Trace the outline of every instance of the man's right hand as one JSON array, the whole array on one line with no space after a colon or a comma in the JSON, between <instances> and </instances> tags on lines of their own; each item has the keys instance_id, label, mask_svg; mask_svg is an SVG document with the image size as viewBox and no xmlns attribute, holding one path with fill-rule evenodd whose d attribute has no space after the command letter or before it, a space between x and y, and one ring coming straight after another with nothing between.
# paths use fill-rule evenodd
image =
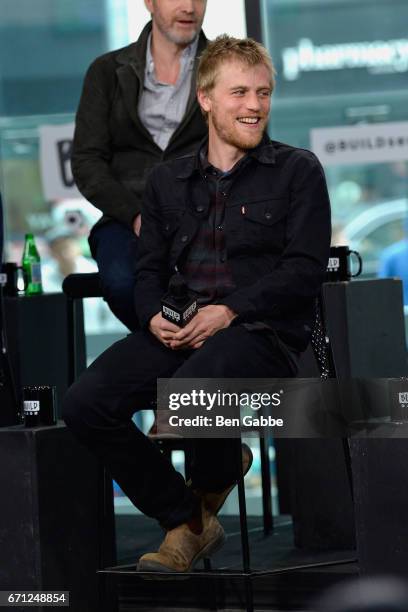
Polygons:
<instances>
[{"instance_id":1,"label":"man's right hand","mask_svg":"<svg viewBox=\"0 0 408 612\"><path fill-rule=\"evenodd\" d=\"M169 348L171 340L173 340L176 333L180 331L180 329L178 326L163 318L161 312L159 312L150 319L149 325L149 329L152 334L161 342Z\"/></svg>"},{"instance_id":2,"label":"man's right hand","mask_svg":"<svg viewBox=\"0 0 408 612\"><path fill-rule=\"evenodd\" d=\"M133 222L133 230L137 237L141 236L140 235L141 227L141 214L139 213L135 218Z\"/></svg>"}]
</instances>

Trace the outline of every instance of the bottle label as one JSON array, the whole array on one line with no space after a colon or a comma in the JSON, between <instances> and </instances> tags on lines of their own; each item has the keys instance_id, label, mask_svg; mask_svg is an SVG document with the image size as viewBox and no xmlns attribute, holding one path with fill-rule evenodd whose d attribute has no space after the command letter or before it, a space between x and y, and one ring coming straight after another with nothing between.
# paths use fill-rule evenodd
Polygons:
<instances>
[{"instance_id":1,"label":"bottle label","mask_svg":"<svg viewBox=\"0 0 408 612\"><path fill-rule=\"evenodd\" d=\"M34 401L29 400L31 401L24 401L24 414L27 415L36 415L39 413L40 409L40 403L41 402L32 400Z\"/></svg>"},{"instance_id":2,"label":"bottle label","mask_svg":"<svg viewBox=\"0 0 408 612\"><path fill-rule=\"evenodd\" d=\"M41 284L42 281L41 276L41 264L39 263L32 263L31 266L31 282L37 284Z\"/></svg>"}]
</instances>

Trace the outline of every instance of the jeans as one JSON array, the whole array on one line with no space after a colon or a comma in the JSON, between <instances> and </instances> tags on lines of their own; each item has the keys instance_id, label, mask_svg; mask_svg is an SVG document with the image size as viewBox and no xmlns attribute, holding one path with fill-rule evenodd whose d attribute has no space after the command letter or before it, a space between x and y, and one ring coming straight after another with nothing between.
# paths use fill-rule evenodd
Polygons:
<instances>
[{"instance_id":1,"label":"jeans","mask_svg":"<svg viewBox=\"0 0 408 612\"><path fill-rule=\"evenodd\" d=\"M156 381L158 377L203 378L275 378L290 377L295 374L295 368L272 335L250 331L239 325L232 325L209 338L199 350L172 350L164 346L149 331L139 331L114 344L95 361L69 390L63 404L63 417L67 425L82 443L95 453L131 501L145 514L158 520L164 528L171 529L191 519L196 499L183 478L153 442L138 429L132 420L134 412L144 409L156 398ZM234 459L235 439L191 439L194 455L190 468L192 487L214 492L221 491L235 482L237 468Z\"/></svg>"},{"instance_id":2,"label":"jeans","mask_svg":"<svg viewBox=\"0 0 408 612\"><path fill-rule=\"evenodd\" d=\"M139 326L134 304L134 294L135 286L138 239L132 230L120 222L114 221L109 221L92 230L89 240L92 254L98 265L101 281L103 296L115 316L131 331L137 330Z\"/></svg>"}]
</instances>

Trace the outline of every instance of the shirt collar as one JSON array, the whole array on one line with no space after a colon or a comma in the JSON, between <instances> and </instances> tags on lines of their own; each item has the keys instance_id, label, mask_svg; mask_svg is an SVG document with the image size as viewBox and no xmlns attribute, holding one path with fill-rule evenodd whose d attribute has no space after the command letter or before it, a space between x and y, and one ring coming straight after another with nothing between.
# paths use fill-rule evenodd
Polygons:
<instances>
[{"instance_id":1,"label":"shirt collar","mask_svg":"<svg viewBox=\"0 0 408 612\"><path fill-rule=\"evenodd\" d=\"M191 69L193 68L199 40L198 34L193 41L184 49L181 55L181 64L186 65ZM150 32L147 43L146 54L146 74L151 77L155 78L154 71L154 61L151 48L152 36L152 32Z\"/></svg>"},{"instance_id":2,"label":"shirt collar","mask_svg":"<svg viewBox=\"0 0 408 612\"><path fill-rule=\"evenodd\" d=\"M274 145L267 134L265 133L259 145L253 149L249 150L247 154L241 161L249 157L255 159L259 162L266 165L273 165L276 161L276 154ZM176 178L181 180L190 178L195 171L199 171L205 167L201 159L201 152L204 151L206 163L208 164L207 156L208 146L208 136L200 143L198 150L195 155L191 155L186 161L184 170L178 174ZM237 163L234 167L234 169L237 167Z\"/></svg>"},{"instance_id":3,"label":"shirt collar","mask_svg":"<svg viewBox=\"0 0 408 612\"><path fill-rule=\"evenodd\" d=\"M236 172L241 166L245 164L249 156L250 155L246 154L235 163L233 167L229 170L224 172L210 163L208 159L208 142L205 142L199 151L199 157L201 168L204 174L208 174L214 176L218 178L222 177L226 177Z\"/></svg>"}]
</instances>

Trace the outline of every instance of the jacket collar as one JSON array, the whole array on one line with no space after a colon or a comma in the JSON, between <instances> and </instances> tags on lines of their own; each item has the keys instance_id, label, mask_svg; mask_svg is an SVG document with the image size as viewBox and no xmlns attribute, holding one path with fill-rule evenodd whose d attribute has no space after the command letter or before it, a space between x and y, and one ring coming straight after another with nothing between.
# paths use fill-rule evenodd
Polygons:
<instances>
[{"instance_id":1,"label":"jacket collar","mask_svg":"<svg viewBox=\"0 0 408 612\"><path fill-rule=\"evenodd\" d=\"M208 42L206 36L201 29L199 36L196 54L191 81L191 85L184 118L170 139L168 146L169 147L175 139L177 139L179 135L184 129L197 107L196 94L196 77L200 56L206 47Z\"/></svg>"},{"instance_id":2,"label":"jacket collar","mask_svg":"<svg viewBox=\"0 0 408 612\"><path fill-rule=\"evenodd\" d=\"M119 82L123 92L124 101L130 116L138 128L151 143L154 143L151 135L140 120L137 109L137 102L141 93L144 81L144 76L146 60L146 54L149 37L152 30L152 20L146 24L137 41L120 50L116 56L116 60L119 65L116 70ZM167 150L173 142L185 128L196 109L196 85L195 76L200 55L207 45L207 39L201 30L199 37L189 97L185 113L181 123L173 134L167 147Z\"/></svg>"},{"instance_id":3,"label":"jacket collar","mask_svg":"<svg viewBox=\"0 0 408 612\"><path fill-rule=\"evenodd\" d=\"M115 57L118 64L116 72L120 88L122 89L123 100L129 114L137 128L152 145L157 147L152 138L149 132L141 121L138 114L138 102L143 86L147 44L152 27L152 22L149 22L144 28L138 40L117 52Z\"/></svg>"},{"instance_id":4,"label":"jacket collar","mask_svg":"<svg viewBox=\"0 0 408 612\"><path fill-rule=\"evenodd\" d=\"M248 155L256 160L260 163L266 165L271 165L275 164L276 158L276 154L274 146L268 135L265 133L259 145L248 152ZM178 174L176 178L182 180L187 180L196 172L200 172L201 167L200 160L200 152L203 146L208 146L208 137L205 137L200 144L195 154L189 156L185 158L185 164L183 170Z\"/></svg>"},{"instance_id":5,"label":"jacket collar","mask_svg":"<svg viewBox=\"0 0 408 612\"><path fill-rule=\"evenodd\" d=\"M143 74L146 58L147 47L149 36L152 30L152 21L149 21L143 29L137 41L127 46L120 51L116 57L116 61L120 64L127 64L131 63L135 68Z\"/></svg>"},{"instance_id":6,"label":"jacket collar","mask_svg":"<svg viewBox=\"0 0 408 612\"><path fill-rule=\"evenodd\" d=\"M125 47L119 51L116 57L116 61L120 64L127 64L131 63L139 74L143 79L149 37L152 31L152 21L149 21L143 29L137 41ZM196 62L195 69L197 68L199 57L206 47L208 41L202 29L199 34L196 56Z\"/></svg>"},{"instance_id":7,"label":"jacket collar","mask_svg":"<svg viewBox=\"0 0 408 612\"><path fill-rule=\"evenodd\" d=\"M275 164L276 158L276 154L274 145L269 137L266 132L265 132L260 144L256 147L249 151L249 155L255 159L259 162L266 165L271 165Z\"/></svg>"}]
</instances>

